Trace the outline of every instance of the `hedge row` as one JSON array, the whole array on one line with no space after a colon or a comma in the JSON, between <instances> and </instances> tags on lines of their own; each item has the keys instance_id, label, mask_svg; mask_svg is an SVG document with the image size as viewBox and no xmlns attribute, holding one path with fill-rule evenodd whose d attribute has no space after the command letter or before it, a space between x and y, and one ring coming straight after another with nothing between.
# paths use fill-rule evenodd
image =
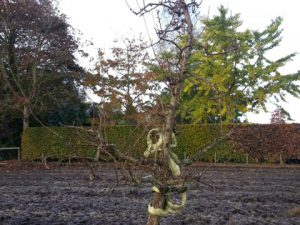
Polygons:
<instances>
[{"instance_id":1,"label":"hedge row","mask_svg":"<svg viewBox=\"0 0 300 225\"><path fill-rule=\"evenodd\" d=\"M65 159L71 156L82 156L95 157L96 151L96 132L90 132L89 128L81 129L58 127L51 127L47 128L39 127L34 127L24 130L22 137L22 159L31 160L40 159L42 155L59 159ZM178 133L177 138L178 145L173 151L177 153L180 158L189 157L193 155L203 147L213 141L220 133L221 129L215 125L204 125L200 126L192 125L182 125L177 128ZM135 157L141 157L147 147L146 140L148 129L140 127L128 126L115 126L103 128L103 136L111 143L115 144L119 150ZM244 157L232 150L229 142L223 142L204 154L200 154L199 159L203 161L213 162L214 158L214 153L218 152L218 161L243 161Z\"/></svg>"},{"instance_id":2,"label":"hedge row","mask_svg":"<svg viewBox=\"0 0 300 225\"><path fill-rule=\"evenodd\" d=\"M89 128L77 128L55 127L30 127L23 132L22 137L22 142L21 146L22 152L22 159L31 160L40 159L42 156L47 157L52 157L60 160L68 158L69 156L74 157L95 157L97 146L97 132ZM106 127L103 131L103 135L108 141L108 143L114 144L122 151L135 156L140 156L145 148L146 150L146 143L142 140L147 134L143 133L144 131L139 128L128 126L115 126L113 127Z\"/></svg>"},{"instance_id":3,"label":"hedge row","mask_svg":"<svg viewBox=\"0 0 300 225\"><path fill-rule=\"evenodd\" d=\"M51 157L61 159L69 157L69 155L80 156L82 155L87 156L94 156L96 150L90 146L88 142L84 137L88 137L88 130L78 130L69 128L53 127L46 128L38 127L32 127L25 130L22 135L22 142L21 146L22 152L22 159L29 160L34 160L43 157Z\"/></svg>"},{"instance_id":4,"label":"hedge row","mask_svg":"<svg viewBox=\"0 0 300 225\"><path fill-rule=\"evenodd\" d=\"M234 131L230 139L222 142L217 145L209 151L199 155L198 159L202 161L213 162L216 154L218 162L246 162L246 153L252 159L275 161L279 161L279 157L283 156L284 159L293 158L300 158L300 124L293 124L291 125L247 125L235 126ZM91 132L91 128L81 128L77 129L73 128L53 127L46 128L38 127L25 129L22 138L22 158L28 160L38 159L43 155L63 159L72 156L82 156L95 157L97 143L96 132ZM173 151L177 153L180 158L190 157L207 145L214 141L221 133L225 133L233 127L222 127L219 125L181 125L177 127L177 139L178 145ZM146 137L148 129L140 127L128 126L114 126L104 128L102 133L109 143L115 144L119 150L127 154L137 157L141 157L146 148Z\"/></svg>"},{"instance_id":5,"label":"hedge row","mask_svg":"<svg viewBox=\"0 0 300 225\"><path fill-rule=\"evenodd\" d=\"M241 125L236 128L234 133L231 138L231 142L233 146L236 151L243 152L247 153L251 158L255 158L261 161L278 161L280 158L284 161L291 159L300 159L300 124L295 124L256 124L252 125Z\"/></svg>"}]
</instances>

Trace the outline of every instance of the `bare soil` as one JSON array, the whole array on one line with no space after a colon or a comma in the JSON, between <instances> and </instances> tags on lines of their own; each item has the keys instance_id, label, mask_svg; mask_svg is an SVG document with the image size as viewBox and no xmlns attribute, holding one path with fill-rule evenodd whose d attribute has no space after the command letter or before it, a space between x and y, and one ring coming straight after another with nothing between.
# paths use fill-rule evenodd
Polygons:
<instances>
[{"instance_id":1,"label":"bare soil","mask_svg":"<svg viewBox=\"0 0 300 225\"><path fill-rule=\"evenodd\" d=\"M138 187L120 180L117 187L115 172L110 166L99 166L96 170L97 178L94 182L89 180L86 169L82 167L69 166L57 167L47 170L40 166L12 166L8 164L0 166L0 225L50 225L77 224L122 225L145 224L147 219L147 205L151 197L150 184L142 187ZM239 224L244 225L249 224L296 225L300 224L300 215L296 213L300 206L300 167L283 168L253 167L221 167L193 166L186 170L201 173L201 182L191 181L189 185L187 207L179 214L161 219L161 225L170 224L174 225L185 224L193 225L210 224L226 224L230 225Z\"/></svg>"}]
</instances>

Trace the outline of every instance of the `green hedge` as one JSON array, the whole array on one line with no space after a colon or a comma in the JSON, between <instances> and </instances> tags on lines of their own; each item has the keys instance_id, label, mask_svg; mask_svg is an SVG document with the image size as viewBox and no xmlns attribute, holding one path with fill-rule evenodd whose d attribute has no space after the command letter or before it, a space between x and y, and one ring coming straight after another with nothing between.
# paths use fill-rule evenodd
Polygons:
<instances>
[{"instance_id":1,"label":"green hedge","mask_svg":"<svg viewBox=\"0 0 300 225\"><path fill-rule=\"evenodd\" d=\"M84 129L80 129L56 127L43 128L41 127L33 127L25 130L22 137L22 159L29 160L39 159L42 155L47 156L51 156L60 159L66 158L70 155L81 155L93 157L95 156L96 149L91 146L95 140L95 137L93 133L88 132L88 128ZM222 128L216 125L182 125L177 127L178 134L177 137L178 146L172 151L176 152L181 160L185 155L189 158L206 145L210 143L218 136L219 136L221 131L226 132L226 128ZM128 126L114 126L104 128L104 135L110 143L116 144L117 148L123 152L136 157L141 157L146 148L146 137L148 129L140 127ZM199 160L209 162L213 162L215 153L217 153L217 158L218 162L242 162L246 160L243 154L237 153L232 150L229 142L223 142L218 145L209 151L200 155Z\"/></svg>"},{"instance_id":2,"label":"green hedge","mask_svg":"<svg viewBox=\"0 0 300 225\"><path fill-rule=\"evenodd\" d=\"M217 138L228 132L228 127L219 125L209 125L182 125L178 126L178 130L179 134L177 138L178 142L178 147L174 150L182 160L185 153L187 157L191 157L195 154L200 150L200 151L206 146L210 144ZM222 163L229 162L246 162L245 154L240 153L233 150L231 143L227 141L223 141L218 144L207 152L201 153L197 159L204 162L214 162L215 158L215 153L217 157L217 161Z\"/></svg>"},{"instance_id":3,"label":"green hedge","mask_svg":"<svg viewBox=\"0 0 300 225\"><path fill-rule=\"evenodd\" d=\"M22 142L21 146L22 152L22 159L29 160L33 160L41 158L42 155L59 159L63 159L69 157L69 155L74 156L94 156L96 150L88 145L89 143L86 137L89 137L89 131L82 129L79 130L71 128L53 127L46 128L38 127L32 127L25 130L22 135Z\"/></svg>"},{"instance_id":4,"label":"green hedge","mask_svg":"<svg viewBox=\"0 0 300 225\"><path fill-rule=\"evenodd\" d=\"M292 124L278 125L274 124L266 125L253 124L249 125L236 125L231 136L231 141L223 141L213 148L199 156L199 161L213 162L217 153L217 162L246 162L246 152L249 157L250 162L256 161L265 162L277 162L282 158L283 160L296 159L300 159L300 124ZM42 155L59 159L63 159L69 156L82 156L95 157L97 143L95 138L96 132L90 132L91 128L74 128L52 127L45 128L40 127L26 129L22 137L22 158L28 160L40 159ZM185 156L190 157L207 145L211 143L214 139L227 132L229 128L228 126L212 125L180 125L176 128L178 132L177 137L178 146L173 150L182 160ZM113 126L103 128L103 133L109 143L114 144L121 151L129 155L136 157L142 157L143 153L146 149L146 138L149 128L129 126Z\"/></svg>"},{"instance_id":5,"label":"green hedge","mask_svg":"<svg viewBox=\"0 0 300 225\"><path fill-rule=\"evenodd\" d=\"M147 148L146 139L147 134L148 130L146 128L133 126L110 126L112 127L107 127L104 129L106 134L106 137L109 143L112 143L116 145L119 150L135 157L141 157L143 153L146 149Z\"/></svg>"}]
</instances>

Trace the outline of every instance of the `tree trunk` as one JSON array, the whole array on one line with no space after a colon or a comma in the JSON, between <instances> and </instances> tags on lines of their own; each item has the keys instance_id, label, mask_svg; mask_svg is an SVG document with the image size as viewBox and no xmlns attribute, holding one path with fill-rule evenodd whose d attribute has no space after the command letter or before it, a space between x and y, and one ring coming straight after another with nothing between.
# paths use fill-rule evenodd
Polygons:
<instances>
[{"instance_id":1,"label":"tree trunk","mask_svg":"<svg viewBox=\"0 0 300 225\"><path fill-rule=\"evenodd\" d=\"M97 162L99 162L100 158L100 154L101 150L98 148L96 152L96 155L94 160Z\"/></svg>"},{"instance_id":2,"label":"tree trunk","mask_svg":"<svg viewBox=\"0 0 300 225\"><path fill-rule=\"evenodd\" d=\"M165 79L166 83L168 84L171 97L165 117L162 131L164 139L162 147L158 157L164 166L156 168L160 170L156 177L163 186L167 186L167 181L171 179L169 168L169 154L172 141L172 133L174 132L176 111L179 104L179 99L184 81L188 76L188 65L194 43L193 26L190 13L195 13L194 7L195 9L200 5L194 1L177 0L175 1L161 1L157 4L152 4L152 3L145 5L136 14L142 15L151 11L157 8L156 6L162 6L163 8L167 8L171 18L172 18L165 28L161 28L159 36L160 40L168 43L180 48L178 60L175 66L180 69L173 71L169 69L170 74ZM173 33L179 29L187 36L187 41L185 45L181 47L173 41L166 38L160 38L163 37L167 37L171 33L177 35L179 34ZM161 208L164 204L164 197L162 194L154 192L151 204L155 208ZM147 225L159 225L161 219L157 216L149 215ZM177 18L179 22L175 22L174 18ZM173 68L172 62L169 68Z\"/></svg>"},{"instance_id":3,"label":"tree trunk","mask_svg":"<svg viewBox=\"0 0 300 225\"><path fill-rule=\"evenodd\" d=\"M163 149L164 150L159 153L159 159L164 162L164 167L160 168L160 173L158 177L160 182L162 185L166 185L166 181L169 180L168 174L170 174L168 170L169 170L168 163L168 153L170 149L170 146L172 142L172 134L174 130L175 126L175 118L176 110L178 106L179 96L180 93L182 88L182 84L180 83L178 84L170 87L171 97L170 102L169 109L165 118L165 123L163 128L163 132L166 134L163 145ZM154 192L153 195L151 205L155 208L162 208L164 204L164 197L161 193ZM160 217L158 216L152 215L150 214L148 218L147 225L159 225L160 223Z\"/></svg>"},{"instance_id":4,"label":"tree trunk","mask_svg":"<svg viewBox=\"0 0 300 225\"><path fill-rule=\"evenodd\" d=\"M164 200L162 195L159 193L154 192L153 194L153 198L151 204L153 207L158 208L162 208L163 206L163 200ZM147 225L159 225L160 223L160 217L153 215L149 214L148 221L147 220Z\"/></svg>"},{"instance_id":5,"label":"tree trunk","mask_svg":"<svg viewBox=\"0 0 300 225\"><path fill-rule=\"evenodd\" d=\"M29 127L29 123L30 113L29 105L25 104L23 108L23 131Z\"/></svg>"}]
</instances>

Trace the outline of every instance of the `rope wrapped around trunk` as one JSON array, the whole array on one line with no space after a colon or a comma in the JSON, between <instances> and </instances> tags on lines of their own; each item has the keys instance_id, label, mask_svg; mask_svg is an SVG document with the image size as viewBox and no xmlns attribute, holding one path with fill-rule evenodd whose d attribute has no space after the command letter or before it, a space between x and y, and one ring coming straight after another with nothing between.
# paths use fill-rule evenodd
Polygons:
<instances>
[{"instance_id":1,"label":"rope wrapped around trunk","mask_svg":"<svg viewBox=\"0 0 300 225\"><path fill-rule=\"evenodd\" d=\"M171 214L174 214L180 211L185 206L186 202L186 191L180 193L181 197L181 204L175 204L170 201L170 193L163 194L166 202L164 208L155 208L149 204L148 207L148 213L152 215L161 216L167 216ZM147 137L147 143L148 147L144 154L145 157L149 157L152 154L156 155L155 156L155 160L157 157L157 153L164 150L163 148L164 140L166 136L167 135L163 132L162 132L160 128L154 128L149 131ZM178 177L181 174L179 166L180 162L177 155L173 152L170 150L167 152L168 156L168 165L171 172L174 177ZM170 147L176 147L177 145L177 141L174 133L172 133L172 141ZM158 135L158 139L156 143L153 143L151 136L153 135L154 134ZM153 186L152 189L153 192L161 193L161 191L155 186Z\"/></svg>"}]
</instances>

